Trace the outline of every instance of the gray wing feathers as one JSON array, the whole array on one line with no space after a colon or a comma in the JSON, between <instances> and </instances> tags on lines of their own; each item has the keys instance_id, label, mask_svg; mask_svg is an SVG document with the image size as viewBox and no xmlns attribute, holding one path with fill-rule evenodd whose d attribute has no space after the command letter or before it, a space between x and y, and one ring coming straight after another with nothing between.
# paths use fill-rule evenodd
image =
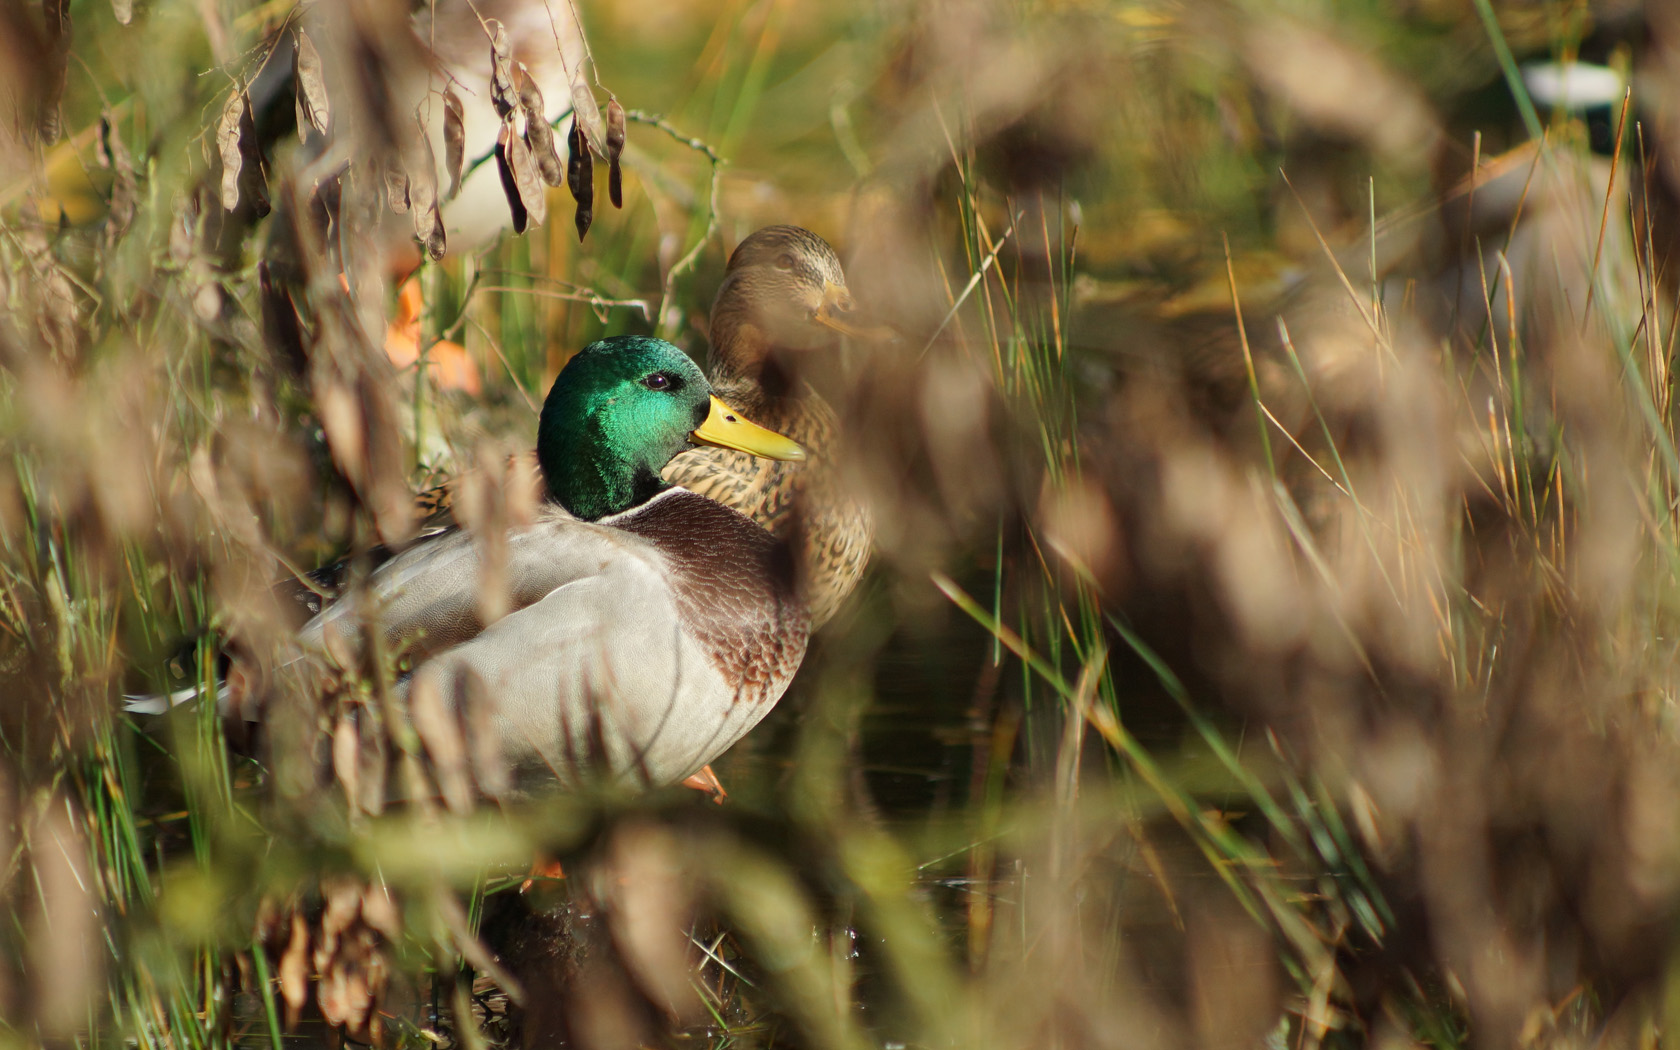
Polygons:
<instances>
[{"instance_id":1,"label":"gray wing feathers","mask_svg":"<svg viewBox=\"0 0 1680 1050\"><path fill-rule=\"evenodd\" d=\"M354 647L363 622L376 614L390 643L405 642L416 660L473 637L482 629L478 612L481 552L471 532L455 532L418 546L382 565L365 589L351 593L305 625L299 636L306 645L322 648L330 631L338 641ZM599 572L604 565L627 556L652 556L633 538L569 518L552 517L509 533L507 577L511 610L520 610L560 587Z\"/></svg>"},{"instance_id":2,"label":"gray wing feathers","mask_svg":"<svg viewBox=\"0 0 1680 1050\"><path fill-rule=\"evenodd\" d=\"M529 607L504 618L472 640L447 650L420 667L416 676L431 679L452 705L460 703L469 674L480 679L491 702L502 752L518 780L576 782L582 769L638 784L667 784L695 771L750 728L747 709L719 723L715 698L729 689L711 660L684 634L668 587L654 568L638 559L617 561L591 577L566 584Z\"/></svg>"},{"instance_id":3,"label":"gray wing feathers","mask_svg":"<svg viewBox=\"0 0 1680 1050\"><path fill-rule=\"evenodd\" d=\"M361 592L347 596L306 625L299 637L309 648L325 648L328 631L353 648L364 617L375 609L391 643L404 643L416 662L415 677L430 679L452 709L463 704L471 678L483 683L502 754L520 782L576 782L582 769L637 783L663 784L691 774L741 737L765 713L762 705L728 704L731 688L706 653L685 633L663 564L651 545L631 535L567 518L553 518L509 534L507 578L513 612L481 630L477 612L480 553L469 533L446 535L403 554L382 566Z\"/></svg>"}]
</instances>

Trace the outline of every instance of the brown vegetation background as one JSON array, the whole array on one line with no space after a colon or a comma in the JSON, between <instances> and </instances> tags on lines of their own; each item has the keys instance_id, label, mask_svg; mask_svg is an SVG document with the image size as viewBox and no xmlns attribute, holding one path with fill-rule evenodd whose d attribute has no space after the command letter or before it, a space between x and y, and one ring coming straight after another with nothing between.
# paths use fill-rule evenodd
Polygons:
<instances>
[{"instance_id":1,"label":"brown vegetation background","mask_svg":"<svg viewBox=\"0 0 1680 1050\"><path fill-rule=\"evenodd\" d=\"M389 1045L955 1047L1657 1046L1679 1039L1680 747L1675 714L1680 482L1672 388L1680 138L1680 15L1654 0L1132 0L812 4L773 0L580 2L573 98L601 109L592 228L579 240L574 193L522 179L525 233L502 232L506 199L433 258L435 180L402 86L433 62L412 27L430 3L0 3L0 911L0 1045L304 1046L350 1037ZM441 476L476 477L478 525L495 530L520 513L502 468L567 354L604 333L656 331L704 358L706 308L736 241L770 222L800 222L838 246L861 309L899 335L810 363L847 425L846 471L880 518L874 567L772 718L717 767L732 796L719 808L685 791L472 807L497 774L463 726L388 703L386 672L310 678L287 661L288 610L270 585L347 552L408 538L410 494ZM157 720L123 715L121 696L212 680L223 641L247 656L274 702L263 740L230 739L206 704ZM1532 103L1518 64L1580 57L1618 70L1629 94L1588 115ZM386 353L398 256L420 266L419 362ZM492 33L442 0L432 44L493 60ZM626 109L622 211L606 204L608 94ZM566 879L520 892L533 850L561 860ZM386 805L390 780L439 788L433 804ZM478 5L512 24L514 0Z\"/></svg>"}]
</instances>

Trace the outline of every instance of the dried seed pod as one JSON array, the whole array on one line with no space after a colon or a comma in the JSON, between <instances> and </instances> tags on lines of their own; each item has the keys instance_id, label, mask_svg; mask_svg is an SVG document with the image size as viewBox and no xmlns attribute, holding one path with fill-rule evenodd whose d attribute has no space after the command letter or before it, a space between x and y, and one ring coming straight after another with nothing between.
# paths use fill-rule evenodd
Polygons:
<instances>
[{"instance_id":1,"label":"dried seed pod","mask_svg":"<svg viewBox=\"0 0 1680 1050\"><path fill-rule=\"evenodd\" d=\"M609 199L615 208L622 209L622 180L621 157L626 139L626 114L616 97L611 97L607 109L607 130L606 134L607 156L609 166L608 177Z\"/></svg>"},{"instance_id":2,"label":"dried seed pod","mask_svg":"<svg viewBox=\"0 0 1680 1050\"><path fill-rule=\"evenodd\" d=\"M292 294L284 285L276 281L269 263L265 260L258 263L259 298L264 344L273 350L281 363L295 376L303 374L308 362L301 323Z\"/></svg>"},{"instance_id":3,"label":"dried seed pod","mask_svg":"<svg viewBox=\"0 0 1680 1050\"><path fill-rule=\"evenodd\" d=\"M415 116L418 133L418 144L414 152L414 161L408 185L415 234L431 259L437 261L444 256L447 242L438 201L435 156L418 108Z\"/></svg>"},{"instance_id":4,"label":"dried seed pod","mask_svg":"<svg viewBox=\"0 0 1680 1050\"><path fill-rule=\"evenodd\" d=\"M464 161L464 108L452 85L443 92L444 114L445 163L450 183L446 198L452 200L459 192Z\"/></svg>"},{"instance_id":5,"label":"dried seed pod","mask_svg":"<svg viewBox=\"0 0 1680 1050\"><path fill-rule=\"evenodd\" d=\"M368 884L363 893L361 909L363 919L370 927L390 940L396 940L401 934L402 928L401 913L384 881L375 881Z\"/></svg>"},{"instance_id":6,"label":"dried seed pod","mask_svg":"<svg viewBox=\"0 0 1680 1050\"><path fill-rule=\"evenodd\" d=\"M138 186L132 158L109 110L102 114L100 126L100 162L113 171L114 176L105 234L106 244L114 244L128 230L137 211Z\"/></svg>"},{"instance_id":7,"label":"dried seed pod","mask_svg":"<svg viewBox=\"0 0 1680 1050\"><path fill-rule=\"evenodd\" d=\"M238 207L240 178L243 162L243 152L240 145L242 120L246 109L246 98L243 85L236 83L225 104L217 127L216 142L223 168L221 180L221 199L224 209L231 212Z\"/></svg>"},{"instance_id":8,"label":"dried seed pod","mask_svg":"<svg viewBox=\"0 0 1680 1050\"><path fill-rule=\"evenodd\" d=\"M609 100L607 111L606 146L606 156L609 161L617 160L622 153L625 144L627 127L625 110L614 95Z\"/></svg>"},{"instance_id":9,"label":"dried seed pod","mask_svg":"<svg viewBox=\"0 0 1680 1050\"><path fill-rule=\"evenodd\" d=\"M491 99L499 117L505 119L518 106L518 98L511 76L511 50L506 28L496 19L488 19L485 24L491 34L492 60Z\"/></svg>"},{"instance_id":10,"label":"dried seed pod","mask_svg":"<svg viewBox=\"0 0 1680 1050\"><path fill-rule=\"evenodd\" d=\"M519 69L522 75L519 87L519 97L526 120L526 139L542 179L548 186L561 185L563 169L554 142L553 133L546 116L545 100L535 80L521 62Z\"/></svg>"},{"instance_id":11,"label":"dried seed pod","mask_svg":"<svg viewBox=\"0 0 1680 1050\"><path fill-rule=\"evenodd\" d=\"M580 123L574 119L568 141L569 150L568 163L568 186L576 202L574 220L580 241L584 238L592 222L594 197L593 182L593 159Z\"/></svg>"},{"instance_id":12,"label":"dried seed pod","mask_svg":"<svg viewBox=\"0 0 1680 1050\"><path fill-rule=\"evenodd\" d=\"M175 218L170 227L167 243L167 253L176 266L185 266L194 256L198 222L201 210L198 195L177 196L174 207Z\"/></svg>"},{"instance_id":13,"label":"dried seed pod","mask_svg":"<svg viewBox=\"0 0 1680 1050\"><path fill-rule=\"evenodd\" d=\"M416 205L413 212L417 239L421 242L432 261L440 261L447 252L447 237L438 203L434 196L424 207Z\"/></svg>"},{"instance_id":14,"label":"dried seed pod","mask_svg":"<svg viewBox=\"0 0 1680 1050\"><path fill-rule=\"evenodd\" d=\"M605 133L600 109L588 84L583 77L583 63L580 62L571 82L571 90L575 123L580 123L590 148L599 155L606 157Z\"/></svg>"},{"instance_id":15,"label":"dried seed pod","mask_svg":"<svg viewBox=\"0 0 1680 1050\"><path fill-rule=\"evenodd\" d=\"M268 215L271 209L266 183L264 162L258 142L252 110L247 103L240 124L240 147L243 157L241 180L241 191L254 216L261 217Z\"/></svg>"},{"instance_id":16,"label":"dried seed pod","mask_svg":"<svg viewBox=\"0 0 1680 1050\"><path fill-rule=\"evenodd\" d=\"M337 778L352 806L358 802L360 793L359 762L360 738L355 722L348 712L340 712L332 733L331 744L332 765Z\"/></svg>"},{"instance_id":17,"label":"dried seed pod","mask_svg":"<svg viewBox=\"0 0 1680 1050\"><path fill-rule=\"evenodd\" d=\"M309 930L301 913L294 910L291 917L291 936L277 967L278 980L282 997L286 1008L286 1026L288 1030L296 1025L307 995Z\"/></svg>"},{"instance_id":18,"label":"dried seed pod","mask_svg":"<svg viewBox=\"0 0 1680 1050\"><path fill-rule=\"evenodd\" d=\"M410 209L410 184L408 174L391 162L383 170L387 201L390 208L395 214L406 214Z\"/></svg>"},{"instance_id":19,"label":"dried seed pod","mask_svg":"<svg viewBox=\"0 0 1680 1050\"><path fill-rule=\"evenodd\" d=\"M509 140L508 150L510 165L517 189L527 212L529 226L539 226L546 220L546 186L541 177L536 160L526 139L510 126L508 130Z\"/></svg>"},{"instance_id":20,"label":"dried seed pod","mask_svg":"<svg viewBox=\"0 0 1680 1050\"><path fill-rule=\"evenodd\" d=\"M42 140L47 143L56 142L61 133L61 118L59 110L66 82L71 42L71 20L69 12L70 0L42 0L42 6L47 47L46 61L43 67L45 78L40 94L39 129Z\"/></svg>"},{"instance_id":21,"label":"dried seed pod","mask_svg":"<svg viewBox=\"0 0 1680 1050\"><path fill-rule=\"evenodd\" d=\"M498 138L495 150L495 157L502 187L510 208L512 228L516 234L524 233L528 217L526 209L517 185L509 154L509 141L520 141L518 136L513 134L511 128L504 124Z\"/></svg>"},{"instance_id":22,"label":"dried seed pod","mask_svg":"<svg viewBox=\"0 0 1680 1050\"><path fill-rule=\"evenodd\" d=\"M297 131L300 141L306 142L310 128L324 137L328 132L330 121L330 106L321 56L307 33L301 28L297 30L294 56L295 98L297 121Z\"/></svg>"},{"instance_id":23,"label":"dried seed pod","mask_svg":"<svg viewBox=\"0 0 1680 1050\"><path fill-rule=\"evenodd\" d=\"M568 131L567 186L575 200L581 193L583 163L587 155L587 147L583 143L582 134L574 117Z\"/></svg>"}]
</instances>

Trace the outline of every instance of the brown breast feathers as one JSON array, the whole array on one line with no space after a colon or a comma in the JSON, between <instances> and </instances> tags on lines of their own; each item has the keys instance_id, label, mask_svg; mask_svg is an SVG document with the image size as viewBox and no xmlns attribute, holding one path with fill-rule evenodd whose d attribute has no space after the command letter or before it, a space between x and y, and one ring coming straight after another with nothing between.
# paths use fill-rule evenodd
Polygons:
<instances>
[{"instance_id":1,"label":"brown breast feathers","mask_svg":"<svg viewBox=\"0 0 1680 1050\"><path fill-rule=\"evenodd\" d=\"M687 491L675 491L616 521L613 525L651 541L660 551L673 572L672 587L683 621L727 679L738 685L736 699L763 704L778 697L802 660L809 632L809 616L795 593L793 559L787 548L756 524L727 507Z\"/></svg>"}]
</instances>

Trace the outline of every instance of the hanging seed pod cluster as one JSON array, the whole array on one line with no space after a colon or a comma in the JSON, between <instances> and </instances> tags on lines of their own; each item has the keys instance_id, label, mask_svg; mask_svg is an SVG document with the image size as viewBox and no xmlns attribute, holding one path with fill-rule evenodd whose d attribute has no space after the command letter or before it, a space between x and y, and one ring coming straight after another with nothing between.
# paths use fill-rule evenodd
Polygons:
<instances>
[{"instance_id":1,"label":"hanging seed pod cluster","mask_svg":"<svg viewBox=\"0 0 1680 1050\"><path fill-rule=\"evenodd\" d=\"M512 60L506 27L491 19L485 21L491 44L491 100L501 121L494 154L502 189L510 209L512 227L517 234L546 221L546 189L565 182L576 204L574 220L580 241L587 233L594 215L594 155L607 159L610 166L609 192L615 207L623 207L619 160L624 142L624 114L614 97L605 122L591 90L583 76L582 62L571 73L572 118L567 138L567 160L563 170L543 94L537 78L523 62ZM460 141L463 120L458 97L448 111L456 131L445 142ZM451 151L451 171L458 171L456 155Z\"/></svg>"},{"instance_id":2,"label":"hanging seed pod cluster","mask_svg":"<svg viewBox=\"0 0 1680 1050\"><path fill-rule=\"evenodd\" d=\"M318 11L286 28L272 43L270 55L231 80L207 140L208 158L219 178L217 195L225 211L259 219L268 214L274 165L287 163L268 136L276 83L282 84L300 145L300 178L313 222L337 223L346 200L376 199L386 212L408 218L414 240L429 259L442 259L452 234L479 244L505 225L518 234L547 220L547 191L565 182L575 202L574 221L581 240L594 219L594 160L608 162L610 200L623 207L621 157L625 140L625 112L614 98L603 112L594 95L591 59L579 25L550 27L535 41L526 27L507 25L495 18L474 19L467 27L431 25L429 8L407 25L358 9ZM506 219L488 219L471 206L454 204L464 193L478 201L480 180L505 203ZM430 82L424 94L402 97L405 72L427 69ZM562 161L558 136L565 120L566 159ZM273 66L289 71L289 78L264 75ZM113 168L122 179L122 160L113 157ZM55 111L46 110L40 120L49 125ZM482 165L494 169L474 178Z\"/></svg>"}]
</instances>

